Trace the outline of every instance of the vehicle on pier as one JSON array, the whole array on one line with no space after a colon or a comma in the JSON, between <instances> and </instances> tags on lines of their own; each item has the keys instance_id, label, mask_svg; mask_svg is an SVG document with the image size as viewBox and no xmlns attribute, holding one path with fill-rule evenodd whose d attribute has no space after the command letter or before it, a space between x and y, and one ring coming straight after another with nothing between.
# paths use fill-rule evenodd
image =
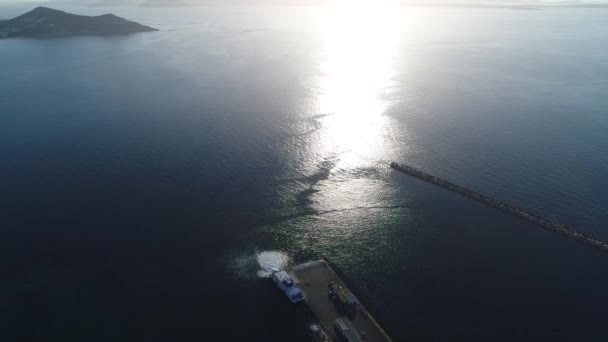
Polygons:
<instances>
[{"instance_id":1,"label":"vehicle on pier","mask_svg":"<svg viewBox=\"0 0 608 342\"><path fill-rule=\"evenodd\" d=\"M347 342L361 342L365 341L365 333L358 331L350 321L345 317L339 317L334 322L334 327L338 336L343 340Z\"/></svg>"},{"instance_id":2,"label":"vehicle on pier","mask_svg":"<svg viewBox=\"0 0 608 342\"><path fill-rule=\"evenodd\" d=\"M294 283L292 278L288 275L286 271L282 270L277 270L275 269L271 275L272 279L275 283L286 295L292 303L296 303L304 300L303 292L301 288Z\"/></svg>"},{"instance_id":3,"label":"vehicle on pier","mask_svg":"<svg viewBox=\"0 0 608 342\"><path fill-rule=\"evenodd\" d=\"M328 284L329 290L329 297L331 301L347 314L351 316L355 314L358 307L359 307L359 303L355 296L349 291L345 288L334 282Z\"/></svg>"},{"instance_id":4,"label":"vehicle on pier","mask_svg":"<svg viewBox=\"0 0 608 342\"><path fill-rule=\"evenodd\" d=\"M309 335L311 339L311 341L316 342L332 342L332 340L325 331L322 327L320 323L316 322L312 322L307 325Z\"/></svg>"}]
</instances>

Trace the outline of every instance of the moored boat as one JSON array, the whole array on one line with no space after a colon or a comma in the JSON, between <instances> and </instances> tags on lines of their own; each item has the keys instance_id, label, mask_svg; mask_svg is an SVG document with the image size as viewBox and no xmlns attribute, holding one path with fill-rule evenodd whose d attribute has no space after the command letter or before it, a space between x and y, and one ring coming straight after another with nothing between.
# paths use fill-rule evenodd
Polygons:
<instances>
[{"instance_id":1,"label":"moored boat","mask_svg":"<svg viewBox=\"0 0 608 342\"><path fill-rule=\"evenodd\" d=\"M292 278L288 275L286 271L282 270L274 270L271 276L272 279L275 283L286 295L292 303L296 303L304 300L303 292L301 288L295 284Z\"/></svg>"}]
</instances>

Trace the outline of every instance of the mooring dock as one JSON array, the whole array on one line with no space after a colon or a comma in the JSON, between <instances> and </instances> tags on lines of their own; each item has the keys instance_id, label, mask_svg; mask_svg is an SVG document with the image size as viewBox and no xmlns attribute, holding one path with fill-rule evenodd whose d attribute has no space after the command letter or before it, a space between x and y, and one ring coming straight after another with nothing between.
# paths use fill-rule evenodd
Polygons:
<instances>
[{"instance_id":1,"label":"mooring dock","mask_svg":"<svg viewBox=\"0 0 608 342\"><path fill-rule=\"evenodd\" d=\"M368 342L375 342L392 341L365 308L359 302L356 310L350 314L345 314L343 310L335 302L330 299L329 291L332 282L346 291L346 292L351 293L347 287L328 264L322 260L317 261L313 261L298 265L288 270L289 274L299 286L303 289L305 300L310 310L326 332L335 341L342 341L344 337L339 337L336 325L336 320L352 325L358 332L364 334L364 340Z\"/></svg>"}]
</instances>

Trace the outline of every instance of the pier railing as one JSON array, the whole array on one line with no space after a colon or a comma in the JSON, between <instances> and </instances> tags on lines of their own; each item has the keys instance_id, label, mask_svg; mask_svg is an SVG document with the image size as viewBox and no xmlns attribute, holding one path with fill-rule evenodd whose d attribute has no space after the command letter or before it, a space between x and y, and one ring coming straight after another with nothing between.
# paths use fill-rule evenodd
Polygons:
<instances>
[{"instance_id":1,"label":"pier railing","mask_svg":"<svg viewBox=\"0 0 608 342\"><path fill-rule=\"evenodd\" d=\"M545 218L538 215L499 200L457 185L406 165L394 162L390 164L391 168L457 193L508 213L549 230L557 232L570 238L584 243L604 251L608 252L608 242L602 241L595 238L556 221Z\"/></svg>"}]
</instances>

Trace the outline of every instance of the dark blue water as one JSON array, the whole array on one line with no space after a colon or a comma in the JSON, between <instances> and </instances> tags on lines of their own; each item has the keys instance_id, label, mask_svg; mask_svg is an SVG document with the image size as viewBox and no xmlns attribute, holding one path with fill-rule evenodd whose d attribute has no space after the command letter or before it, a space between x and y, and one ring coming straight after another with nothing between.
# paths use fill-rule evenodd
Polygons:
<instances>
[{"instance_id":1,"label":"dark blue water","mask_svg":"<svg viewBox=\"0 0 608 342\"><path fill-rule=\"evenodd\" d=\"M404 162L473 189L543 213L602 238L607 238L608 140L604 139L608 122L608 11L593 9L528 11L494 10L405 9L396 11L352 11L305 8L215 8L170 10L115 8L115 13L161 28L162 32L124 37L0 41L0 332L6 341L30 341L305 340L302 317L265 278L258 278L257 254L267 250L283 251L295 263L321 257L329 261L395 340L603 340L605 308L608 304L607 255L431 185L391 171L390 161ZM5 9L7 18L22 9ZM69 9L94 13L100 9Z\"/></svg>"}]
</instances>

